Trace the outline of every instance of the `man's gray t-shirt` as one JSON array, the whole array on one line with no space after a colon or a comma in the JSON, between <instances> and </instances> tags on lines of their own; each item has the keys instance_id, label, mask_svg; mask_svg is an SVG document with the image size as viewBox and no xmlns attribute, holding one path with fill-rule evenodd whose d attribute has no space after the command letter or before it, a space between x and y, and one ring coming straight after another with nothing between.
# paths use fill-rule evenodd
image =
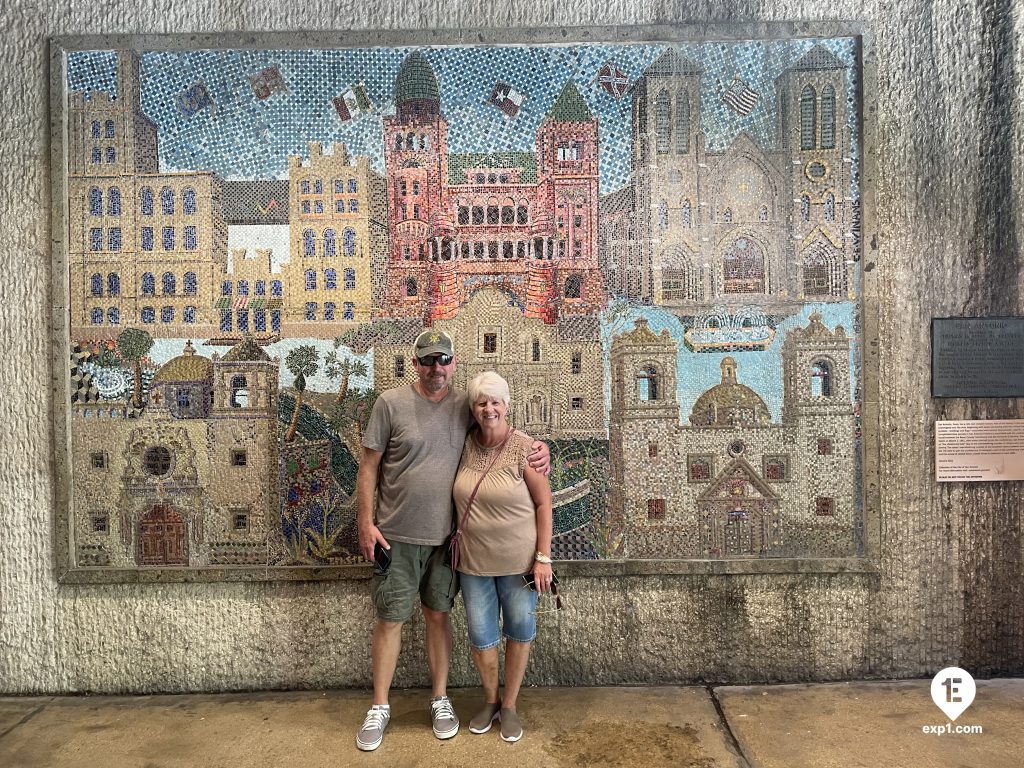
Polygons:
<instances>
[{"instance_id":1,"label":"man's gray t-shirt","mask_svg":"<svg viewBox=\"0 0 1024 768\"><path fill-rule=\"evenodd\" d=\"M466 393L452 391L440 402L434 403L423 397L410 385L386 391L376 400L363 440L363 447L382 453L377 489L376 524L386 538L406 543L432 545L441 544L453 528L452 499L451 492L471 418Z\"/></svg>"}]
</instances>

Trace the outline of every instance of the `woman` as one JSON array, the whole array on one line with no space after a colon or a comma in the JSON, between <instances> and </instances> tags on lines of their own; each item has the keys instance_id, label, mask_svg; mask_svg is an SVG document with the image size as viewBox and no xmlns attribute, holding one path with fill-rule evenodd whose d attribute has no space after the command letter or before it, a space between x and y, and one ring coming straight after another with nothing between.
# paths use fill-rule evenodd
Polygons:
<instances>
[{"instance_id":1,"label":"woman","mask_svg":"<svg viewBox=\"0 0 1024 768\"><path fill-rule=\"evenodd\" d=\"M463 520L470 497L472 503L461 534L459 570L474 661L480 675L485 697L483 709L469 722L471 733L486 733L495 720L500 720L501 739L512 742L521 739L523 729L515 707L527 664L531 641L536 637L536 592L527 587L526 577L532 573L538 591L548 591L552 581L551 555L552 517L551 491L546 477L525 463L534 439L512 428L506 419L510 400L508 383L496 373L484 372L471 381L468 388L470 408L478 426L467 438L453 492L459 523ZM506 642L504 691L500 699L498 680L499 613Z\"/></svg>"}]
</instances>

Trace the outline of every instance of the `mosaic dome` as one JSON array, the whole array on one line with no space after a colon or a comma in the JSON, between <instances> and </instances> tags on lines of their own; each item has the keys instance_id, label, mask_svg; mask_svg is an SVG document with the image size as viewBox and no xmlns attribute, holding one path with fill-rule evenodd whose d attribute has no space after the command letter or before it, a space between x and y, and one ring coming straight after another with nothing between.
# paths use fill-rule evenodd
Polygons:
<instances>
[{"instance_id":1,"label":"mosaic dome","mask_svg":"<svg viewBox=\"0 0 1024 768\"><path fill-rule=\"evenodd\" d=\"M187 341L183 354L170 360L158 370L152 380L152 384L168 382L203 381L209 381L212 377L212 361L208 358L196 354L191 341Z\"/></svg>"},{"instance_id":2,"label":"mosaic dome","mask_svg":"<svg viewBox=\"0 0 1024 768\"><path fill-rule=\"evenodd\" d=\"M725 357L721 364L722 382L706 391L697 399L690 416L690 423L694 426L705 426L762 425L770 423L770 413L762 398L753 390L737 382L736 371L737 365L733 357Z\"/></svg>"},{"instance_id":3,"label":"mosaic dome","mask_svg":"<svg viewBox=\"0 0 1024 768\"><path fill-rule=\"evenodd\" d=\"M440 101L439 89L437 79L433 69L423 54L418 51L413 51L402 63L396 77L394 93L395 103L400 104L413 100L425 100Z\"/></svg>"}]
</instances>

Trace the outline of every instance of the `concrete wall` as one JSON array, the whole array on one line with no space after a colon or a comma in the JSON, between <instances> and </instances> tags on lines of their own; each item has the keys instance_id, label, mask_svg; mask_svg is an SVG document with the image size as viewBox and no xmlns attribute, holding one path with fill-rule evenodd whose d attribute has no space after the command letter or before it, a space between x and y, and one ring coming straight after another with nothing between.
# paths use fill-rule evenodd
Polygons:
<instances>
[{"instance_id":1,"label":"concrete wall","mask_svg":"<svg viewBox=\"0 0 1024 768\"><path fill-rule=\"evenodd\" d=\"M742 682L928 675L954 661L977 675L1024 674L1024 600L1020 484L936 485L932 480L932 422L937 418L1016 418L1019 401L929 399L929 320L934 316L1021 313L1020 216L1024 199L1021 175L1022 11L1013 1L773 2L724 1L709 12L684 3L624 2L577 4L452 2L426 4L318 4L213 0L145 3L25 0L10 7L0 66L3 94L0 181L0 368L0 607L0 692L223 690L237 688L361 686L368 684L371 612L364 581L60 586L55 579L50 310L55 294L51 281L47 37L74 34L372 29L662 23L696 20L776 21L836 18L872 22L878 63L875 146L868 148L878 218L864 260L878 297L877 382L868 382L867 401L878 401L878 464L869 459L868 490L878 494L881 522L876 573L786 573L750 575L620 572L573 566L570 609L543 626L527 682L570 684L708 680ZM412 623L396 683L416 686L427 682L420 624ZM475 683L465 644L460 637L452 682Z\"/></svg>"}]
</instances>

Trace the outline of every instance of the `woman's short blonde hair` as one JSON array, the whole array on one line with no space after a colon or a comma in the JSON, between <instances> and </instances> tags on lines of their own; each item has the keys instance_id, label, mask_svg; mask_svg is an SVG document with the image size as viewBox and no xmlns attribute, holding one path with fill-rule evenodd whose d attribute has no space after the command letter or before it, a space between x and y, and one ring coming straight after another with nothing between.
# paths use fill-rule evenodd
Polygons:
<instances>
[{"instance_id":1,"label":"woman's short blonde hair","mask_svg":"<svg viewBox=\"0 0 1024 768\"><path fill-rule=\"evenodd\" d=\"M482 396L500 400L508 407L510 400L510 390L507 381L494 371L486 371L479 374L468 383L468 392L470 407Z\"/></svg>"}]
</instances>

